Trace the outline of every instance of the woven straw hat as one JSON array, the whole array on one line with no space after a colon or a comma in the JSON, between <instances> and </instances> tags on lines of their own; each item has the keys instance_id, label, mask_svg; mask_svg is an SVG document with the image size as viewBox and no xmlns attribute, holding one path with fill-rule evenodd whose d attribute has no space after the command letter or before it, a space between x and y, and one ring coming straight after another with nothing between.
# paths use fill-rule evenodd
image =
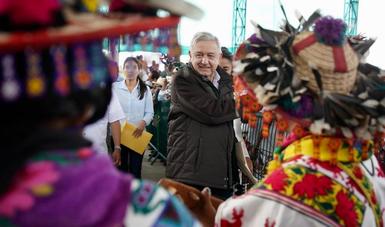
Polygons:
<instances>
[{"instance_id":1,"label":"woven straw hat","mask_svg":"<svg viewBox=\"0 0 385 227\"><path fill-rule=\"evenodd\" d=\"M300 124L305 130L317 135L336 135L348 138L363 138L368 139L385 130L385 102L384 81L379 78L381 70L374 66L359 61L365 54L373 43L370 39L360 39L353 43L346 36L346 25L342 20L329 17L323 17L316 11L296 29L287 24L284 28L284 33L265 29L257 24L255 37L264 41L251 37L239 46L237 52L234 70L253 90L260 103L270 110L274 110L281 117L295 124Z\"/></svg>"},{"instance_id":2,"label":"woven straw hat","mask_svg":"<svg viewBox=\"0 0 385 227\"><path fill-rule=\"evenodd\" d=\"M320 73L322 82L323 90L343 94L348 94L352 89L355 83L357 74L358 58L356 54L346 41L342 46L332 46L326 45L317 41L313 32L303 32L296 36L293 43L293 59L296 73L295 74L298 78L304 81L308 81L307 87L311 90L318 93L320 90L317 84L315 76L311 69L316 69Z\"/></svg>"}]
</instances>

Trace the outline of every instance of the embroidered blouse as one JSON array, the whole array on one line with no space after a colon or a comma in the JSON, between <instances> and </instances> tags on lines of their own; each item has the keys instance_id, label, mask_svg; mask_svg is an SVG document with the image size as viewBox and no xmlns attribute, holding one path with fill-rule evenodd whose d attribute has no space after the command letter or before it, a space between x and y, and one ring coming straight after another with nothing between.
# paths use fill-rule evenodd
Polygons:
<instances>
[{"instance_id":1,"label":"embroidered blouse","mask_svg":"<svg viewBox=\"0 0 385 227\"><path fill-rule=\"evenodd\" d=\"M282 160L282 164L272 172L261 182L242 196L231 198L226 201L219 207L216 217L216 226L311 226L382 226L385 219L385 176L380 167L376 158L372 155L361 162L359 157L362 152L356 153L356 159L346 160L346 148L341 144L341 149L336 152L336 156L326 156L322 153L324 148L313 150L313 146L302 147L302 152L295 152L295 147L300 143L305 144L309 142L298 141L289 146L282 152L282 156L287 158ZM334 165L330 159L338 159ZM338 160L345 159L344 163Z\"/></svg>"}]
</instances>

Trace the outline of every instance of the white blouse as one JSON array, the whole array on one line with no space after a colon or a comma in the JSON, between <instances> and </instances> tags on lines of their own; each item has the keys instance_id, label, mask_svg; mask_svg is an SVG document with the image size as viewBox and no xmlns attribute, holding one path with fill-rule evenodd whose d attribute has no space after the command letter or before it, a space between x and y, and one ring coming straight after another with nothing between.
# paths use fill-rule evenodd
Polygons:
<instances>
[{"instance_id":1,"label":"white blouse","mask_svg":"<svg viewBox=\"0 0 385 227\"><path fill-rule=\"evenodd\" d=\"M113 90L117 95L122 108L124 113L125 113L126 119L129 123L136 125L142 120L146 121L146 125L150 124L153 118L154 114L154 110L152 96L150 88L146 86L147 90L144 95L143 99L139 100L139 96L140 90L139 83L137 83L132 92L129 91L125 83L125 80L113 83Z\"/></svg>"}]
</instances>

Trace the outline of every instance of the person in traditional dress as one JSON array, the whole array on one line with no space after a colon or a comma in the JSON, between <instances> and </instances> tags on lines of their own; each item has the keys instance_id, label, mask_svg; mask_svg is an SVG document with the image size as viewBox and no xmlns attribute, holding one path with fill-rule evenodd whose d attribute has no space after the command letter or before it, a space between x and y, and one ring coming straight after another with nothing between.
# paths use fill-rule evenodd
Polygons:
<instances>
[{"instance_id":1,"label":"person in traditional dress","mask_svg":"<svg viewBox=\"0 0 385 227\"><path fill-rule=\"evenodd\" d=\"M385 176L375 156L373 143L376 133L384 130L385 104L385 83L380 79L378 73L382 71L367 63L360 62L360 58L364 55L373 41L369 39L362 39L353 43L350 37L345 37L346 27L343 21L329 17L322 17L317 11L306 20L301 20L298 29L286 23L283 31L278 32L265 29L257 25L258 32L241 44L237 52L234 72L245 81L263 106L271 111L268 117L276 119L279 133L287 132L291 134L275 149L274 156L268 167L268 172L264 179L243 195L229 199L220 205L216 213L215 226L383 226L385 218ZM314 23L314 29L309 29Z\"/></svg>"}]
</instances>

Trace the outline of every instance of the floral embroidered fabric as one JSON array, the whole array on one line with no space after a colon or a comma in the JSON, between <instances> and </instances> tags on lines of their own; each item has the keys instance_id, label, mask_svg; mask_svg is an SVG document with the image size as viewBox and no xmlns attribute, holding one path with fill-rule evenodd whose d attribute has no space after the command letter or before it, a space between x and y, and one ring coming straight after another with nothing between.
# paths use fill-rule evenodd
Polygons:
<instances>
[{"instance_id":1,"label":"floral embroidered fabric","mask_svg":"<svg viewBox=\"0 0 385 227\"><path fill-rule=\"evenodd\" d=\"M359 226L362 224L363 216L365 210L364 201L360 200L355 194L351 194L349 190L358 190L350 185L349 189L337 181L319 172L314 169L310 169L302 166L292 165L286 168L281 168L272 173L268 178L266 178L258 188L262 190L271 190L308 206L322 213L340 225L351 226ZM345 178L339 180L349 182L352 180ZM315 165L319 168L324 168L319 165Z\"/></svg>"},{"instance_id":2,"label":"floral embroidered fabric","mask_svg":"<svg viewBox=\"0 0 385 227\"><path fill-rule=\"evenodd\" d=\"M81 148L77 149L53 150L40 153L27 162L23 169L19 171L13 183L8 192L0 196L0 226L139 226L138 223L143 226L193 226L198 224L183 205L175 198L171 197L167 191L153 183L135 180L131 176L118 172L107 155L94 153L90 148Z\"/></svg>"},{"instance_id":3,"label":"floral embroidered fabric","mask_svg":"<svg viewBox=\"0 0 385 227\"><path fill-rule=\"evenodd\" d=\"M228 226L224 223L238 223L237 226L383 226L385 206L385 181L384 174L380 168L377 159L369 152L363 152L359 149L354 153L356 162L342 162L338 161L334 164L330 160L322 161L309 155L305 155L301 152L294 153L296 147L298 148L298 140L289 150L290 155L286 155L286 149L281 152L281 164L261 182L242 196L230 199L224 202L217 211L216 222L217 226ZM313 154L314 150L309 150L309 146L301 146L307 148L306 153ZM360 155L364 153L371 155L365 160ZM338 158L349 159L349 157L339 153ZM322 149L319 157L327 157L321 153L326 151Z\"/></svg>"}]
</instances>

